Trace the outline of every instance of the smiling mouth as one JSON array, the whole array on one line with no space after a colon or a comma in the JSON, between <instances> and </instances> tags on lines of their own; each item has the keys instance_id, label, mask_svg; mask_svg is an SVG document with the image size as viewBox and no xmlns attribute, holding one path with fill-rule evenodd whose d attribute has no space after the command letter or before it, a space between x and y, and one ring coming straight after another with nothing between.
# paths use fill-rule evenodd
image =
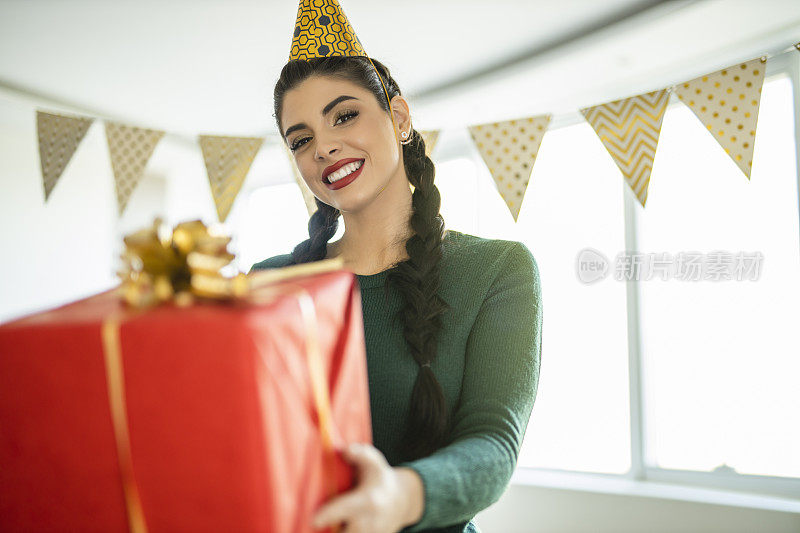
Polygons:
<instances>
[{"instance_id":1,"label":"smiling mouth","mask_svg":"<svg viewBox=\"0 0 800 533\"><path fill-rule=\"evenodd\" d=\"M336 182L344 179L348 176L359 170L366 161L362 159L345 165L323 178L323 182L329 185L336 183Z\"/></svg>"}]
</instances>

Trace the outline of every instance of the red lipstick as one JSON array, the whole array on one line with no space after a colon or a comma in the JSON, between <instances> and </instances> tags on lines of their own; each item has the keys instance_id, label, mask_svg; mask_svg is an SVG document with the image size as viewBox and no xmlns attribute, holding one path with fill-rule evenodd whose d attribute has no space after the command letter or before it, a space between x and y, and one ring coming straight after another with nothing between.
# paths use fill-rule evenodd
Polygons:
<instances>
[{"instance_id":1,"label":"red lipstick","mask_svg":"<svg viewBox=\"0 0 800 533\"><path fill-rule=\"evenodd\" d=\"M346 176L332 183L327 180L327 178L323 178L323 183L331 190L338 190L350 184L360 175L365 164L365 160L361 159L356 159L352 160L341 160L345 163L340 162L336 165L328 168L332 168L336 166L340 167L349 163L361 161L361 165L357 169ZM325 176L330 175L327 168ZM336 168L332 171L335 172Z\"/></svg>"},{"instance_id":2,"label":"red lipstick","mask_svg":"<svg viewBox=\"0 0 800 533\"><path fill-rule=\"evenodd\" d=\"M360 160L360 158L346 158L348 159L343 159L330 166L326 167L322 174L321 178L324 180L330 173L334 172L343 166L350 163L355 162Z\"/></svg>"}]
</instances>

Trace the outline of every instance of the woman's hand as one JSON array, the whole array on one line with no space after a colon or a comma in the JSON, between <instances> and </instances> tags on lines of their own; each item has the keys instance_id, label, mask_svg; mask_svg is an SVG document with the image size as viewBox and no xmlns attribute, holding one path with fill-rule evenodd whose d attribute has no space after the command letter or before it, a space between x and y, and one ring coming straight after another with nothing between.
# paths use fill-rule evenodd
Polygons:
<instances>
[{"instance_id":1,"label":"woman's hand","mask_svg":"<svg viewBox=\"0 0 800 533\"><path fill-rule=\"evenodd\" d=\"M391 467L381 452L373 444L350 444L343 454L346 460L355 466L357 483L356 487L329 500L317 510L314 516L313 524L315 528L329 527L341 522L346 524L340 533L394 533L408 525L418 522L422 517L424 505L424 491L422 479L413 469L405 467Z\"/></svg>"}]
</instances>

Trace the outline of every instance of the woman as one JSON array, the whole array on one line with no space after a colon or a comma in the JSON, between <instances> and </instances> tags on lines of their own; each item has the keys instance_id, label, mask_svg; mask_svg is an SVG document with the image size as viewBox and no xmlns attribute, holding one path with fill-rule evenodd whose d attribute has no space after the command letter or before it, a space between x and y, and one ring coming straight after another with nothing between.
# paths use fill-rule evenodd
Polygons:
<instances>
[{"instance_id":1,"label":"woman","mask_svg":"<svg viewBox=\"0 0 800 533\"><path fill-rule=\"evenodd\" d=\"M253 271L338 257L356 274L361 292L374 442L345 452L358 471L357 487L326 502L315 514L315 527L346 523L345 533L398 531L479 532L471 518L500 498L512 475L536 395L541 355L542 306L538 267L528 248L520 242L481 238L452 230L445 231L432 161L426 156L424 139L412 126L409 105L386 67L377 60L361 56L332 56L290 60L283 69L274 91L276 124L319 208L309 220L309 237L290 252L253 264ZM341 240L328 242L336 232L341 214L346 228Z\"/></svg>"},{"instance_id":2,"label":"woman","mask_svg":"<svg viewBox=\"0 0 800 533\"><path fill-rule=\"evenodd\" d=\"M537 264L523 243L484 239L444 228L433 168L420 134L412 129L408 104L386 68L374 58L335 57L292 61L284 67L275 90L275 112L279 129L319 207L309 221L309 239L297 245L291 253L273 257L252 266L261 269L338 257L357 275L362 294L374 441L349 457L361 471L357 488L328 502L318 511L319 526L345 521L355 531L397 531L412 524L411 532L457 524L441 531L479 531L468 519L498 499L512 474L537 389L541 346L541 295ZM381 72L399 128L396 137L385 96L372 64ZM340 213L344 218L346 231L339 241L328 243L337 230ZM403 132L411 142L402 145Z\"/></svg>"}]
</instances>

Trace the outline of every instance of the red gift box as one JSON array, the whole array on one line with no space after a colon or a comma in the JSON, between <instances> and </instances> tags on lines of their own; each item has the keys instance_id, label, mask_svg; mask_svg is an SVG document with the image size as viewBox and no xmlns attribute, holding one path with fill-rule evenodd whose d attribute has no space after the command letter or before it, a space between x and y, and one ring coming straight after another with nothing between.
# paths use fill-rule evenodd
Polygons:
<instances>
[{"instance_id":1,"label":"red gift box","mask_svg":"<svg viewBox=\"0 0 800 533\"><path fill-rule=\"evenodd\" d=\"M337 270L276 283L262 293L261 301L205 302L183 308L168 304L142 311L127 308L114 290L0 326L0 530L69 529L73 530L230 531L311 532L311 515L323 502L354 485L354 472L339 453L349 442L372 442L362 311L357 280L349 271Z\"/></svg>"}]
</instances>

